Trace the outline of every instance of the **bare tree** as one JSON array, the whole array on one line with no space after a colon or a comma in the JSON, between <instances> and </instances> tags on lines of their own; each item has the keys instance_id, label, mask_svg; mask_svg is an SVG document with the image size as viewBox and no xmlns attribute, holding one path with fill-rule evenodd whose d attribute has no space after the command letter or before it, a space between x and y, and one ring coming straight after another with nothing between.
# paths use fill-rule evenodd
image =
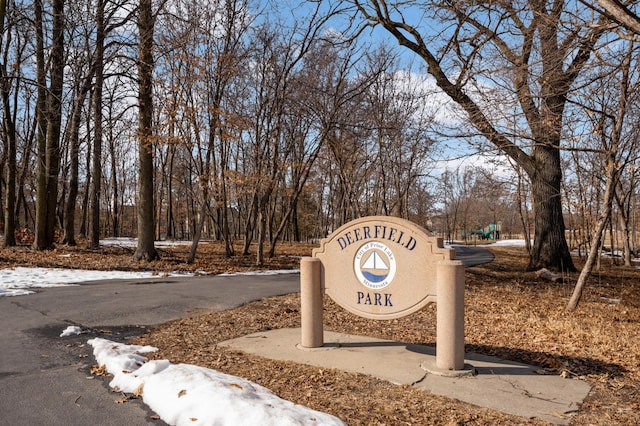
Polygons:
<instances>
[{"instance_id":1,"label":"bare tree","mask_svg":"<svg viewBox=\"0 0 640 426\"><path fill-rule=\"evenodd\" d=\"M82 125L83 112L87 98L93 86L93 78L95 68L89 34L84 32L82 42L84 46L74 49L74 57L70 59L70 66L73 76L73 92L71 104L70 121L67 129L69 149L69 169L68 192L63 219L63 244L76 245L75 232L77 200L79 185L79 159L81 138L80 133ZM81 23L76 21L76 26L81 27ZM78 12L86 12L86 9Z\"/></svg>"},{"instance_id":2,"label":"bare tree","mask_svg":"<svg viewBox=\"0 0 640 426\"><path fill-rule=\"evenodd\" d=\"M302 66L303 60L318 40L326 22L331 15L323 12L321 5L317 3L308 15L299 19L291 30L278 25L274 30L263 24L258 30L255 43L255 69L252 84L253 110L249 110L253 116L248 120L250 124L250 161L249 178L252 184L250 198L250 206L246 213L244 254L248 252L254 229L257 239L256 264L263 265L265 256L264 246L272 232L274 208L273 201L284 176L286 159L291 152L284 147L285 125L296 70Z\"/></svg>"},{"instance_id":3,"label":"bare tree","mask_svg":"<svg viewBox=\"0 0 640 426\"><path fill-rule=\"evenodd\" d=\"M59 166L60 162L60 144L62 113L62 99L65 61L64 50L64 0L53 0L52 7L53 20L52 25L52 41L50 55L51 68L50 73L50 86L45 92L46 83L44 57L44 48L43 13L41 0L35 0L35 22L37 35L38 79L39 90L38 101L41 117L39 127L38 159L39 163L39 177L37 194L35 240L32 247L39 250L48 249L54 247L55 237Z\"/></svg>"},{"instance_id":4,"label":"bare tree","mask_svg":"<svg viewBox=\"0 0 640 426\"><path fill-rule=\"evenodd\" d=\"M547 267L554 269L575 270L564 235L565 230L560 192L562 177L560 158L564 111L572 86L589 60L597 42L606 29L601 22L589 26L577 21L580 15L572 15L573 22L566 19L571 15L566 2L560 1L554 3L527 1L515 9L510 3L472 4L462 3L426 2L353 1L359 12L369 25L382 27L402 45L422 58L436 83L447 96L464 110L469 121L481 135L514 160L530 176L535 216L535 238L528 269ZM481 93L472 94L482 89L477 79L488 78L486 58L503 58L505 68L527 128L528 139L533 143L528 152L517 144L490 114ZM421 27L409 24L417 21L402 15L402 11L415 14L417 10L423 11L423 17L436 16L435 25L450 25L452 30L437 34L421 33Z\"/></svg>"},{"instance_id":5,"label":"bare tree","mask_svg":"<svg viewBox=\"0 0 640 426\"><path fill-rule=\"evenodd\" d=\"M17 100L18 87L21 81L20 69L19 65L24 47L24 42L19 35L15 47L16 55L14 65L8 68L9 53L12 43L14 21L5 27L6 12L7 8L6 0L0 0L0 46L2 50L2 60L0 66L0 96L2 103L3 119L2 123L4 148L2 165L6 163L6 173L4 213L4 240L3 245L7 247L16 245L15 233L16 227L16 182L17 166L16 161L17 151L16 116L18 107Z\"/></svg>"},{"instance_id":6,"label":"bare tree","mask_svg":"<svg viewBox=\"0 0 640 426\"><path fill-rule=\"evenodd\" d=\"M318 157L329 138L336 142L332 137L340 124L345 124L345 120L358 102L364 99L364 95L379 75L379 71L361 73L356 80L352 77L361 54L360 48L354 45L340 49L326 41L318 40L313 45L304 59L300 70L292 74L292 82L283 117L283 160L279 166L286 171L285 178L280 180L278 194L281 201L273 206L272 210L280 213L270 237L270 245L268 257L274 257L277 242L288 225L296 219L298 203ZM307 96L314 92L316 96Z\"/></svg>"},{"instance_id":7,"label":"bare tree","mask_svg":"<svg viewBox=\"0 0 640 426\"><path fill-rule=\"evenodd\" d=\"M138 146L139 166L137 220L138 236L137 248L134 255L134 259L151 261L159 257L154 244L155 239L154 228L153 143L154 139L153 124L153 102L152 95L154 60L153 56L155 19L152 8L152 0L140 0L138 11L138 22L139 38L137 67L138 71L138 104L139 111L138 130Z\"/></svg>"},{"instance_id":8,"label":"bare tree","mask_svg":"<svg viewBox=\"0 0 640 426\"><path fill-rule=\"evenodd\" d=\"M93 107L94 133L92 174L93 178L90 194L90 223L88 239L88 247L95 249L99 248L100 232L101 199L102 171L103 121L102 105L103 99L104 65L105 35L106 35L105 24L105 5L103 0L97 0L96 5L95 23L96 25L96 39L94 64L95 84L94 82Z\"/></svg>"},{"instance_id":9,"label":"bare tree","mask_svg":"<svg viewBox=\"0 0 640 426\"><path fill-rule=\"evenodd\" d=\"M568 311L574 311L577 307L588 279L599 256L603 236L607 225L612 219L612 209L623 163L621 158L621 154L624 146L624 140L625 118L628 112L629 94L631 92L630 73L634 43L630 42L629 47L621 67L620 76L618 105L614 116L607 117L606 109L597 121L596 135L600 137L602 144L602 151L605 158L605 190L602 210L598 218L592 234L589 254L575 286L571 297L566 307ZM611 121L610 125L606 125L605 121Z\"/></svg>"}]
</instances>

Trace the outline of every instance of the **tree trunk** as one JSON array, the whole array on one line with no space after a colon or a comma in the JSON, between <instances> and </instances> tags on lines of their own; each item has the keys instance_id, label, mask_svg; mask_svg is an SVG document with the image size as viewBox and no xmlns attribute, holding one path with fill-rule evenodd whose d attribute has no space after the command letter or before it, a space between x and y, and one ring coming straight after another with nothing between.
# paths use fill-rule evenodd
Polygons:
<instances>
[{"instance_id":1,"label":"tree trunk","mask_svg":"<svg viewBox=\"0 0 640 426\"><path fill-rule=\"evenodd\" d=\"M242 254L245 255L250 255L250 246L253 238L254 230L256 226L257 220L257 204L258 196L255 192L252 196L250 205L247 211L244 233L245 235Z\"/></svg>"},{"instance_id":2,"label":"tree trunk","mask_svg":"<svg viewBox=\"0 0 640 426\"><path fill-rule=\"evenodd\" d=\"M606 11L614 20L633 32L640 35L640 18L625 6L628 3L615 0L598 0L599 5L605 9Z\"/></svg>"},{"instance_id":3,"label":"tree trunk","mask_svg":"<svg viewBox=\"0 0 640 426\"><path fill-rule=\"evenodd\" d=\"M15 215L16 193L16 147L15 128L11 120L6 120L7 115L5 111L5 123L6 139L8 147L7 152L7 160L6 197L4 212L4 237L3 247L16 246L15 231Z\"/></svg>"},{"instance_id":4,"label":"tree trunk","mask_svg":"<svg viewBox=\"0 0 640 426\"><path fill-rule=\"evenodd\" d=\"M187 261L188 264L192 264L195 260L198 245L202 235L202 231L204 227L205 222L208 215L208 204L206 200L207 195L205 195L205 200L202 201L199 220L196 228L190 251Z\"/></svg>"},{"instance_id":5,"label":"tree trunk","mask_svg":"<svg viewBox=\"0 0 640 426\"><path fill-rule=\"evenodd\" d=\"M219 194L220 194L222 207L221 208L221 221L220 225L222 229L222 237L225 243L225 253L226 257L231 257L235 254L233 246L232 237L230 231L230 227L228 213L228 207L227 180L225 170L227 166L226 159L221 168L221 178Z\"/></svg>"},{"instance_id":6,"label":"tree trunk","mask_svg":"<svg viewBox=\"0 0 640 426\"><path fill-rule=\"evenodd\" d=\"M47 99L45 67L44 44L42 0L36 0L34 3L34 8L36 35L36 55L37 77L38 86L37 93L36 109L37 121L37 175L35 211L36 211L33 248L37 250L42 250L51 248L46 238L47 199L46 194L47 190L46 165L47 134L46 117Z\"/></svg>"},{"instance_id":7,"label":"tree trunk","mask_svg":"<svg viewBox=\"0 0 640 426\"><path fill-rule=\"evenodd\" d=\"M173 195L173 180L175 156L176 152L176 148L174 144L169 145L169 158L167 190L168 203L167 208L167 238L176 238L176 233L175 222L173 212L174 208Z\"/></svg>"},{"instance_id":8,"label":"tree trunk","mask_svg":"<svg viewBox=\"0 0 640 426\"><path fill-rule=\"evenodd\" d=\"M9 99L9 94L6 70L3 63L2 76L2 85L3 123L6 145L6 167L7 167L5 195L6 199L4 209L4 247L16 246L15 232L16 190L16 162L17 150L16 131L10 104Z\"/></svg>"},{"instance_id":9,"label":"tree trunk","mask_svg":"<svg viewBox=\"0 0 640 426\"><path fill-rule=\"evenodd\" d=\"M264 265L264 244L266 237L266 224L267 220L266 215L266 206L261 203L258 209L257 222L258 233L257 238L256 266L260 266Z\"/></svg>"},{"instance_id":10,"label":"tree trunk","mask_svg":"<svg viewBox=\"0 0 640 426\"><path fill-rule=\"evenodd\" d=\"M116 156L115 143L112 136L109 140L111 155L111 179L113 195L112 201L113 205L113 216L112 223L113 233L113 237L120 237L119 229L120 231L120 211L119 207L120 199L119 201L120 194L118 181Z\"/></svg>"},{"instance_id":11,"label":"tree trunk","mask_svg":"<svg viewBox=\"0 0 640 426\"><path fill-rule=\"evenodd\" d=\"M93 249L98 249L100 244L101 189L102 177L102 150L103 128L102 124L103 114L102 114L104 59L104 41L105 37L104 8L104 4L103 0L98 0L96 6L96 40L95 65L94 114L94 138L92 171L93 179L91 188L90 215L90 224L88 240L88 246Z\"/></svg>"},{"instance_id":12,"label":"tree trunk","mask_svg":"<svg viewBox=\"0 0 640 426\"><path fill-rule=\"evenodd\" d=\"M15 220L16 190L16 162L17 150L16 131L10 103L10 86L5 62L3 61L1 72L2 72L0 86L3 110L3 127L6 144L7 167L6 188L6 199L3 217L4 221L4 247L15 246L16 244L15 234L16 224ZM0 0L0 44L3 44L4 40L6 5L6 0Z\"/></svg>"},{"instance_id":13,"label":"tree trunk","mask_svg":"<svg viewBox=\"0 0 640 426\"><path fill-rule=\"evenodd\" d=\"M75 233L75 215L79 182L79 154L80 136L79 138L82 110L87 95L91 87L92 71L90 75L86 76L77 96L74 103L71 118L69 142L70 146L70 163L69 192L65 209L64 222L63 224L64 232L62 243L73 246L76 246Z\"/></svg>"},{"instance_id":14,"label":"tree trunk","mask_svg":"<svg viewBox=\"0 0 640 426\"><path fill-rule=\"evenodd\" d=\"M81 221L79 231L79 235L86 238L87 232L88 208L90 187L92 178L90 164L91 166L91 150L92 146L89 140L87 144L87 151L85 161L85 169L88 171L85 180L85 187L84 194L82 202L81 211ZM86 124L89 126L89 123Z\"/></svg>"},{"instance_id":15,"label":"tree trunk","mask_svg":"<svg viewBox=\"0 0 640 426\"><path fill-rule=\"evenodd\" d=\"M616 192L615 199L620 212L621 220L620 222L621 226L623 250L623 258L625 266L632 266L631 258L632 258L631 234L630 223L630 208L632 191L630 190L627 197L622 197Z\"/></svg>"},{"instance_id":16,"label":"tree trunk","mask_svg":"<svg viewBox=\"0 0 640 426\"><path fill-rule=\"evenodd\" d=\"M535 228L534 241L528 266L528 270L538 270L546 267L556 271L574 271L575 269L565 237L565 227L563 215L560 189L562 179L559 150L554 147L542 148L538 147L534 155L536 162L541 166L535 167L536 173L529 177L531 182L534 214L534 224Z\"/></svg>"},{"instance_id":17,"label":"tree trunk","mask_svg":"<svg viewBox=\"0 0 640 426\"><path fill-rule=\"evenodd\" d=\"M65 60L64 49L64 33L65 27L64 0L53 0L53 24L52 33L50 91L48 110L47 151L47 209L46 240L51 248L55 241L55 232L57 225L58 187L58 179L60 164L60 147L62 116L62 102Z\"/></svg>"},{"instance_id":18,"label":"tree trunk","mask_svg":"<svg viewBox=\"0 0 640 426\"><path fill-rule=\"evenodd\" d=\"M71 127L69 140L70 148L69 156L70 156L69 170L70 174L69 179L69 191L65 207L65 211L63 223L63 238L62 243L72 246L76 246L75 235L75 211L78 191L79 163L79 135L80 119L82 106L86 92L79 94L74 103L72 114L70 127Z\"/></svg>"},{"instance_id":19,"label":"tree trunk","mask_svg":"<svg viewBox=\"0 0 640 426\"><path fill-rule=\"evenodd\" d=\"M53 25L52 30L50 87L47 94L44 55L44 38L42 24L42 4L41 0L35 2L37 56L38 104L39 123L38 128L38 176L36 210L36 226L33 247L38 250L53 249L55 238L58 176L60 159L59 147L62 112L62 96L64 72L64 0L53 0Z\"/></svg>"},{"instance_id":20,"label":"tree trunk","mask_svg":"<svg viewBox=\"0 0 640 426\"><path fill-rule=\"evenodd\" d=\"M138 260L145 260L150 261L159 258L154 243L154 223L153 164L153 133L152 129L153 113L152 93L153 63L153 43L154 21L152 13L152 0L140 0L139 9L138 26L140 39L139 44L139 56L137 65L138 69L139 91L138 99L139 107L138 140L139 167L137 219L138 242L134 258Z\"/></svg>"},{"instance_id":21,"label":"tree trunk","mask_svg":"<svg viewBox=\"0 0 640 426\"><path fill-rule=\"evenodd\" d=\"M529 255L532 249L531 244L531 239L528 216L526 206L526 200L523 199L523 182L524 178L520 169L518 167L517 172L518 176L517 191L517 195L518 211L523 231L523 234L525 242L525 247Z\"/></svg>"},{"instance_id":22,"label":"tree trunk","mask_svg":"<svg viewBox=\"0 0 640 426\"><path fill-rule=\"evenodd\" d=\"M25 183L28 175L32 176L32 171L30 167L32 147L35 139L37 124L37 119L34 118L31 129L28 133L26 144L23 150L19 176L17 185L18 189L17 196L17 201L15 214L17 227L20 219L20 210L22 207L24 214L24 223L26 227L34 218L29 207L31 203L27 201L25 194Z\"/></svg>"}]
</instances>

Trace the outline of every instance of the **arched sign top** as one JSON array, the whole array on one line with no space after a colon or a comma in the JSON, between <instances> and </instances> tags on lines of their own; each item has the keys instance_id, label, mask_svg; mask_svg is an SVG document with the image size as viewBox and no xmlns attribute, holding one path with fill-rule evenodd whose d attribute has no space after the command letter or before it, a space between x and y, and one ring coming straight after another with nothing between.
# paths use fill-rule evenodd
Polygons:
<instances>
[{"instance_id":1,"label":"arched sign top","mask_svg":"<svg viewBox=\"0 0 640 426\"><path fill-rule=\"evenodd\" d=\"M400 218L384 216L370 216L355 220L344 225L320 242L320 247L313 251L313 256L321 260L322 266L322 282L326 293L342 307L359 316L376 319L389 319L398 318L417 311L429 303L435 301L436 291L436 263L445 260L455 260L455 253L453 249L444 248L442 239L429 236L426 230L411 222Z\"/></svg>"}]
</instances>

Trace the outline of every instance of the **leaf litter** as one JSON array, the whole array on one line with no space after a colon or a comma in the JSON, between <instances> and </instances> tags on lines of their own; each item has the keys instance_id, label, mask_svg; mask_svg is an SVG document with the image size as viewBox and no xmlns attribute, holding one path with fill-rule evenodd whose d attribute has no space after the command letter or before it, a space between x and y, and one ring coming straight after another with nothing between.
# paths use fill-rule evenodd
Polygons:
<instances>
[{"instance_id":1,"label":"leaf litter","mask_svg":"<svg viewBox=\"0 0 640 426\"><path fill-rule=\"evenodd\" d=\"M466 275L465 311L466 351L474 352L538 366L541 373L586 380L592 387L591 393L577 412L557 414L559 418L570 418L572 424L613 425L640 424L638 385L640 378L640 270L603 264L601 270L592 277L577 311L569 314L564 309L577 278L577 273L563 274L564 285L538 279L534 272L523 272L528 261L522 248L491 248L497 259L490 264L467 268ZM294 294L256 301L233 310L185 318L158 327L139 339L139 344L152 345L162 349L152 357L167 358L174 362L193 363L249 379L271 389L281 397L339 417L351 425L438 425L547 424L542 420L521 418L428 393L409 386L399 386L368 376L267 359L216 346L218 342L260 331L300 326L299 295ZM324 305L324 325L327 330L419 344L435 344L436 309L434 304L408 317L387 321L370 320L353 315L326 298Z\"/></svg>"},{"instance_id":2,"label":"leaf litter","mask_svg":"<svg viewBox=\"0 0 640 426\"><path fill-rule=\"evenodd\" d=\"M538 366L540 372L584 379L592 386L592 391L576 413L557 413L571 418L571 424L613 425L640 424L640 269L612 266L607 260L591 277L577 311L568 314L564 309L578 276L576 272L563 274L563 285L536 278L535 272L523 272L527 262L526 253L520 248L493 247L496 260L490 264L466 268L465 315L466 352L474 352ZM409 386L399 386L364 375L266 359L217 346L217 342L265 330L300 326L299 295L294 294L256 301L232 310L185 318L159 326L135 340L137 344L157 346L161 350L150 357L198 365L248 379L272 390L281 397L339 417L353 425L434 425L547 424L540 420L517 417L428 393ZM208 274L255 270L255 256L225 256L222 243L201 244L195 264L187 264L188 246L178 245L161 249L161 261L133 262L131 248L107 247L96 250L62 246L48 252L37 252L25 247L0 249L0 267L28 266L156 271L160 273L199 271ZM435 305L407 317L389 321L374 321L352 315L327 298L324 304L325 329L417 344L435 344ZM278 251L282 255L267 260L261 269L299 268L299 256L309 255L313 246L308 244L281 244ZM91 372L97 375L106 373L96 365Z\"/></svg>"}]
</instances>

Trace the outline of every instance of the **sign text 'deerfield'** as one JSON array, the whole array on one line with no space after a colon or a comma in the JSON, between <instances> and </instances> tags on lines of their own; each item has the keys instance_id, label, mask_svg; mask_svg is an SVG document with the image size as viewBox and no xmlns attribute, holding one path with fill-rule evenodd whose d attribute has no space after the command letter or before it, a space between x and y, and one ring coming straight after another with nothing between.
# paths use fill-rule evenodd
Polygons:
<instances>
[{"instance_id":1,"label":"sign text 'deerfield'","mask_svg":"<svg viewBox=\"0 0 640 426\"><path fill-rule=\"evenodd\" d=\"M360 241L371 240L383 240L392 242L400 245L409 250L414 250L418 241L414 237L405 235L405 231L390 226L382 225L364 225L356 228L349 229L337 238L337 242L342 250L355 243Z\"/></svg>"}]
</instances>

